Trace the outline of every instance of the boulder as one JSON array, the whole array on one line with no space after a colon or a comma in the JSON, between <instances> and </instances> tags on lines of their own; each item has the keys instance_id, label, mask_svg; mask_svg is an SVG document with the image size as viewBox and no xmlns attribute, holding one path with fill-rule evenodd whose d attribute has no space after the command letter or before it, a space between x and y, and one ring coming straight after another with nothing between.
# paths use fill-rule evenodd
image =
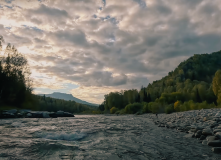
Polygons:
<instances>
[{"instance_id":1,"label":"boulder","mask_svg":"<svg viewBox=\"0 0 221 160\"><path fill-rule=\"evenodd\" d=\"M217 115L213 116L217 118L221 117L221 113L219 112L215 114Z\"/></svg>"},{"instance_id":2,"label":"boulder","mask_svg":"<svg viewBox=\"0 0 221 160\"><path fill-rule=\"evenodd\" d=\"M216 121L212 121L211 123L210 121L210 127L213 128L219 125Z\"/></svg>"},{"instance_id":3,"label":"boulder","mask_svg":"<svg viewBox=\"0 0 221 160\"><path fill-rule=\"evenodd\" d=\"M7 112L3 112L0 116L0 119L11 118L16 118L15 114Z\"/></svg>"},{"instance_id":4,"label":"boulder","mask_svg":"<svg viewBox=\"0 0 221 160\"><path fill-rule=\"evenodd\" d=\"M206 136L202 135L201 135L199 139L200 140L205 140L206 138Z\"/></svg>"},{"instance_id":5,"label":"boulder","mask_svg":"<svg viewBox=\"0 0 221 160\"><path fill-rule=\"evenodd\" d=\"M42 114L43 118L50 118L49 113L47 112L43 112Z\"/></svg>"},{"instance_id":6,"label":"boulder","mask_svg":"<svg viewBox=\"0 0 221 160\"><path fill-rule=\"evenodd\" d=\"M214 129L213 133L216 134L214 133L221 132L221 129Z\"/></svg>"},{"instance_id":7,"label":"boulder","mask_svg":"<svg viewBox=\"0 0 221 160\"><path fill-rule=\"evenodd\" d=\"M204 116L203 121L207 121L213 119L213 117L209 116L206 117L205 118Z\"/></svg>"},{"instance_id":8,"label":"boulder","mask_svg":"<svg viewBox=\"0 0 221 160\"><path fill-rule=\"evenodd\" d=\"M213 134L211 129L207 128L208 129L203 129L202 134L207 136L208 135L212 135Z\"/></svg>"},{"instance_id":9,"label":"boulder","mask_svg":"<svg viewBox=\"0 0 221 160\"><path fill-rule=\"evenodd\" d=\"M212 140L214 141L210 141L206 144L209 146L217 147L221 147L221 141L219 140Z\"/></svg>"},{"instance_id":10,"label":"boulder","mask_svg":"<svg viewBox=\"0 0 221 160\"><path fill-rule=\"evenodd\" d=\"M43 118L42 112L36 111L32 111L27 114L27 118Z\"/></svg>"},{"instance_id":11,"label":"boulder","mask_svg":"<svg viewBox=\"0 0 221 160\"><path fill-rule=\"evenodd\" d=\"M74 115L68 112L61 111L57 111L56 114L57 117L74 117Z\"/></svg>"},{"instance_id":12,"label":"boulder","mask_svg":"<svg viewBox=\"0 0 221 160\"><path fill-rule=\"evenodd\" d=\"M29 118L33 116L32 115L31 113L27 113L27 115L25 115Z\"/></svg>"},{"instance_id":13,"label":"boulder","mask_svg":"<svg viewBox=\"0 0 221 160\"><path fill-rule=\"evenodd\" d=\"M17 113L17 118L23 118L25 116L23 114L19 113Z\"/></svg>"},{"instance_id":14,"label":"boulder","mask_svg":"<svg viewBox=\"0 0 221 160\"><path fill-rule=\"evenodd\" d=\"M183 137L188 138L194 138L195 137L194 134L187 134Z\"/></svg>"},{"instance_id":15,"label":"boulder","mask_svg":"<svg viewBox=\"0 0 221 160\"><path fill-rule=\"evenodd\" d=\"M186 126L186 130L190 130L192 128L190 126Z\"/></svg>"},{"instance_id":16,"label":"boulder","mask_svg":"<svg viewBox=\"0 0 221 160\"><path fill-rule=\"evenodd\" d=\"M221 139L221 132L216 132L215 136L219 139Z\"/></svg>"},{"instance_id":17,"label":"boulder","mask_svg":"<svg viewBox=\"0 0 221 160\"><path fill-rule=\"evenodd\" d=\"M207 143L207 140L203 140L202 143L203 145L207 145L208 141Z\"/></svg>"},{"instance_id":18,"label":"boulder","mask_svg":"<svg viewBox=\"0 0 221 160\"><path fill-rule=\"evenodd\" d=\"M206 139L208 142L213 141L218 139L214 136L207 136Z\"/></svg>"},{"instance_id":19,"label":"boulder","mask_svg":"<svg viewBox=\"0 0 221 160\"><path fill-rule=\"evenodd\" d=\"M13 113L13 114L17 113L17 109L13 109L11 110L7 110L8 113Z\"/></svg>"},{"instance_id":20,"label":"boulder","mask_svg":"<svg viewBox=\"0 0 221 160\"><path fill-rule=\"evenodd\" d=\"M210 150L212 150L212 152L217 153L221 153L221 147L214 147Z\"/></svg>"},{"instance_id":21,"label":"boulder","mask_svg":"<svg viewBox=\"0 0 221 160\"><path fill-rule=\"evenodd\" d=\"M57 118L57 114L53 112L51 112L50 111L49 116L53 118Z\"/></svg>"},{"instance_id":22,"label":"boulder","mask_svg":"<svg viewBox=\"0 0 221 160\"><path fill-rule=\"evenodd\" d=\"M201 134L202 136L202 132L203 131L199 130L195 133L195 136L196 138L200 138Z\"/></svg>"}]
</instances>

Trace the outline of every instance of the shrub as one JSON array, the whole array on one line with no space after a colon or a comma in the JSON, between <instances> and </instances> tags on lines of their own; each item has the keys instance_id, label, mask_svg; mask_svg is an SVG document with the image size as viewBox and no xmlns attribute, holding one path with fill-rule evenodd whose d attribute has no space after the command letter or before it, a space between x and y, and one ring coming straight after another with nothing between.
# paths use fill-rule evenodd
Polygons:
<instances>
[{"instance_id":1,"label":"shrub","mask_svg":"<svg viewBox=\"0 0 221 160\"><path fill-rule=\"evenodd\" d=\"M98 111L92 111L93 114L101 114L101 111L97 110Z\"/></svg>"},{"instance_id":2,"label":"shrub","mask_svg":"<svg viewBox=\"0 0 221 160\"><path fill-rule=\"evenodd\" d=\"M125 109L121 109L119 112L119 114L122 114L120 115L125 114L126 114L126 113Z\"/></svg>"},{"instance_id":3,"label":"shrub","mask_svg":"<svg viewBox=\"0 0 221 160\"><path fill-rule=\"evenodd\" d=\"M140 103L135 103L131 104L128 104L125 108L125 112L131 114L133 114L141 110L142 108L142 104Z\"/></svg>"},{"instance_id":4,"label":"shrub","mask_svg":"<svg viewBox=\"0 0 221 160\"><path fill-rule=\"evenodd\" d=\"M113 106L110 110L110 113L113 114L118 111L118 108L114 107Z\"/></svg>"},{"instance_id":5,"label":"shrub","mask_svg":"<svg viewBox=\"0 0 221 160\"><path fill-rule=\"evenodd\" d=\"M143 113L150 113L151 112L148 107L148 103L144 102L142 104L143 109L142 110Z\"/></svg>"},{"instance_id":6,"label":"shrub","mask_svg":"<svg viewBox=\"0 0 221 160\"><path fill-rule=\"evenodd\" d=\"M116 111L115 114L118 114L123 115L121 114L126 114L125 109L123 109Z\"/></svg>"},{"instance_id":7,"label":"shrub","mask_svg":"<svg viewBox=\"0 0 221 160\"><path fill-rule=\"evenodd\" d=\"M149 110L153 113L160 113L164 112L164 108L162 104L157 102L150 102L148 105Z\"/></svg>"},{"instance_id":8,"label":"shrub","mask_svg":"<svg viewBox=\"0 0 221 160\"><path fill-rule=\"evenodd\" d=\"M172 103L171 105L166 106L165 111L166 114L170 114L170 113L174 112L174 108Z\"/></svg>"},{"instance_id":9,"label":"shrub","mask_svg":"<svg viewBox=\"0 0 221 160\"><path fill-rule=\"evenodd\" d=\"M181 101L176 101L174 104L174 110L179 111L180 111L180 107L178 107L182 104Z\"/></svg>"}]
</instances>

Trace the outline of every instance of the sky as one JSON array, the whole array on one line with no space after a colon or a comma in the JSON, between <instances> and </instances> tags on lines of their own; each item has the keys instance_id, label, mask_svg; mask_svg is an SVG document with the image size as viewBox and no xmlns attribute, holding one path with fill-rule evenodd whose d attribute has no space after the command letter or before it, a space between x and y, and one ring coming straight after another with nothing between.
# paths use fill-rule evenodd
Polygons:
<instances>
[{"instance_id":1,"label":"sky","mask_svg":"<svg viewBox=\"0 0 221 160\"><path fill-rule=\"evenodd\" d=\"M32 75L34 94L44 94L55 92L67 93L86 101L99 104L103 101L105 94L114 91L119 91L129 89L140 89L142 85L146 86L156 80L160 79L178 66L184 60L195 54L209 53L221 50L221 5L220 0L107 0L0 0L0 33L4 38L5 44L10 43L16 47L18 51L24 54L28 60Z\"/></svg>"}]
</instances>

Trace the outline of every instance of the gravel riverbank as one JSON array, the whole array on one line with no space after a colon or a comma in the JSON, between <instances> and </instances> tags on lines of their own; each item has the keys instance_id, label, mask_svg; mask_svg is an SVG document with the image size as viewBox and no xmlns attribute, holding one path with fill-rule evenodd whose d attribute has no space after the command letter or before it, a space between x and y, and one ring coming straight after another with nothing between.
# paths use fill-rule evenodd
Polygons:
<instances>
[{"instance_id":1,"label":"gravel riverbank","mask_svg":"<svg viewBox=\"0 0 221 160\"><path fill-rule=\"evenodd\" d=\"M217 153L221 153L221 109L202 109L200 110L194 110L183 112L178 112L170 114L159 114L157 118L156 115L151 114L147 116L149 118L153 120L155 124L159 127L164 127L177 130L178 131L186 133L185 138L196 138L200 144L201 142L203 146L204 145L212 146L211 147L212 152Z\"/></svg>"}]
</instances>

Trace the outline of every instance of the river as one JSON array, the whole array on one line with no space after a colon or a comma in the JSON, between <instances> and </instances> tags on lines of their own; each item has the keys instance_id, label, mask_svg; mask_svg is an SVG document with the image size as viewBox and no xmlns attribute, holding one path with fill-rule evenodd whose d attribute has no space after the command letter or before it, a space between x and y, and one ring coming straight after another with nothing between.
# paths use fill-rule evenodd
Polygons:
<instances>
[{"instance_id":1,"label":"river","mask_svg":"<svg viewBox=\"0 0 221 160\"><path fill-rule=\"evenodd\" d=\"M148 114L136 116L136 115L117 116L97 115L76 115L76 117L66 118L50 118L40 119L34 118L30 119L26 118L14 119L0 119L0 160L63 160L69 160L73 159L80 160L107 160L105 159L114 160L122 159L129 160L180 160L203 160L201 159L210 160L221 159L221 155L212 153L211 147L203 145L196 139L182 137L186 134L175 130L159 127L158 127L148 118Z\"/></svg>"}]
</instances>

